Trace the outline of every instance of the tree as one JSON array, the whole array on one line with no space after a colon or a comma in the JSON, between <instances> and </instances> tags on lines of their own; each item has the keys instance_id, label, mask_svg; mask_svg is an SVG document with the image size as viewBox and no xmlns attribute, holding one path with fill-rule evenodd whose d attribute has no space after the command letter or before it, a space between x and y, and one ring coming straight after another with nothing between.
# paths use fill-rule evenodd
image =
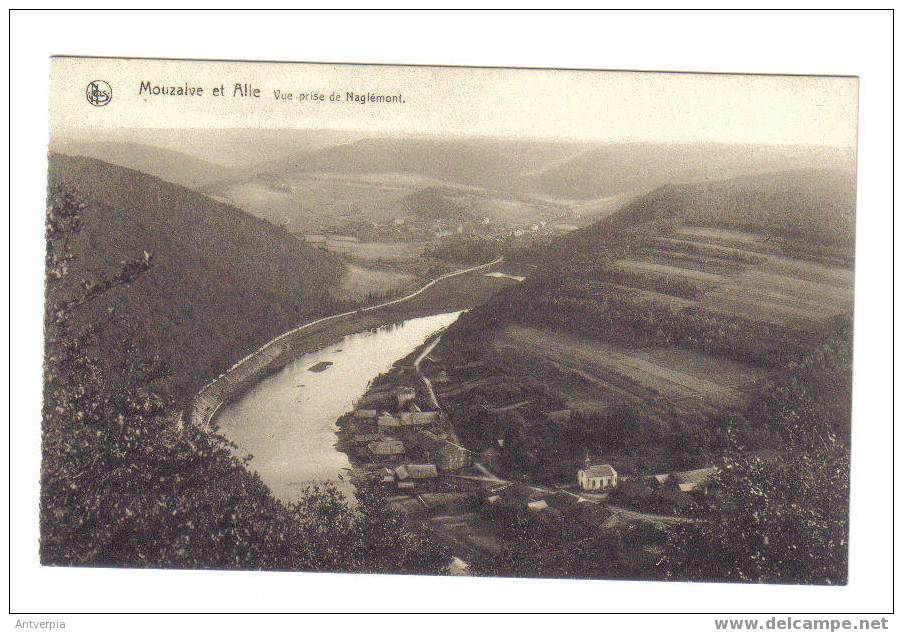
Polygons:
<instances>
[{"instance_id":1,"label":"tree","mask_svg":"<svg viewBox=\"0 0 903 633\"><path fill-rule=\"evenodd\" d=\"M767 460L755 457L728 461L717 485L726 493L720 502L718 511L710 521L681 527L670 532L666 547L667 554L661 564L667 577L682 580L731 580L749 582L770 582L836 584L845 584L847 569L847 520L849 451L835 440L821 450L799 452L778 460Z\"/></svg>"},{"instance_id":2,"label":"tree","mask_svg":"<svg viewBox=\"0 0 903 633\"><path fill-rule=\"evenodd\" d=\"M850 449L848 441L852 341L849 322L835 322L836 330L801 362L792 365L784 379L770 384L752 411L754 421L782 436L782 450L767 458L747 451L741 441L734 440L735 451L726 458L724 467L713 487L719 489L717 508L710 520L672 531L660 566L667 576L679 579L834 584L846 583L847 572Z\"/></svg>"}]
</instances>

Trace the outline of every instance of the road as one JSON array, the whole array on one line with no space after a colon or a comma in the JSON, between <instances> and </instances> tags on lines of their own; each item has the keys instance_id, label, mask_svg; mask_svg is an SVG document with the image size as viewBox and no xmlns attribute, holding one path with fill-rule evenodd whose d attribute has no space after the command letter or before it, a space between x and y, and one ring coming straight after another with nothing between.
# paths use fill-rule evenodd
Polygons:
<instances>
[{"instance_id":1,"label":"road","mask_svg":"<svg viewBox=\"0 0 903 633\"><path fill-rule=\"evenodd\" d=\"M617 517L628 522L644 521L642 522L657 523L666 526L701 522L703 520L693 518L663 515L636 511L610 504L605 504L607 508L613 512Z\"/></svg>"},{"instance_id":2,"label":"road","mask_svg":"<svg viewBox=\"0 0 903 633\"><path fill-rule=\"evenodd\" d=\"M441 407L430 379L421 371L420 366L421 363L437 345L441 339L441 335L436 337L434 341L428 345L414 361L414 367L415 371L425 386L431 405L438 411Z\"/></svg>"}]
</instances>

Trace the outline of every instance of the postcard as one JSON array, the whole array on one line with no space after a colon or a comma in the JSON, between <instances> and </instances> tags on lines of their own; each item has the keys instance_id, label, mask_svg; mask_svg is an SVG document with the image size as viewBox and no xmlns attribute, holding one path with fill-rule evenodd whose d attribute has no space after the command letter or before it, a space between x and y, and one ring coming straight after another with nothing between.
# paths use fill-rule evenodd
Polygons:
<instances>
[{"instance_id":1,"label":"postcard","mask_svg":"<svg viewBox=\"0 0 903 633\"><path fill-rule=\"evenodd\" d=\"M852 77L56 57L52 61L46 244L45 358L40 509L40 560L44 566L291 571L841 585L847 583L858 81Z\"/></svg>"}]
</instances>

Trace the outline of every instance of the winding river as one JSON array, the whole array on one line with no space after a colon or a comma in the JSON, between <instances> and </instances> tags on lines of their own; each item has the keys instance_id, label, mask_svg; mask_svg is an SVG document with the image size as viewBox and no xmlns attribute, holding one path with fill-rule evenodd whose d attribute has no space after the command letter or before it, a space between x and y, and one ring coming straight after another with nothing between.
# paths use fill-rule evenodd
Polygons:
<instances>
[{"instance_id":1,"label":"winding river","mask_svg":"<svg viewBox=\"0 0 903 633\"><path fill-rule=\"evenodd\" d=\"M315 481L332 480L348 495L352 490L347 471L351 466L345 454L336 449L336 420L351 410L375 377L389 370L395 362L417 349L429 336L453 323L462 312L452 312L412 319L396 324L347 336L340 342L299 358L261 381L222 408L216 415L216 422L222 434L236 444L240 455L254 455L249 468L255 470L278 498L287 502L294 501L308 484Z\"/></svg>"}]
</instances>

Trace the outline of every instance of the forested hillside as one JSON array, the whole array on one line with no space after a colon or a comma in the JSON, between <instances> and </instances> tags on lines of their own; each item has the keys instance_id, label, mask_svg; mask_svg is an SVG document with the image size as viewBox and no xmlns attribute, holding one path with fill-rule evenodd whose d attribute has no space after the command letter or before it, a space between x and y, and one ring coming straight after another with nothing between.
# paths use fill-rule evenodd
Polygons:
<instances>
[{"instance_id":1,"label":"forested hillside","mask_svg":"<svg viewBox=\"0 0 903 633\"><path fill-rule=\"evenodd\" d=\"M843 583L845 573L846 496L849 448L855 182L849 173L821 171L783 173L688 185L667 185L635 199L614 215L523 256L520 265L531 273L525 282L504 290L451 326L432 355L449 378L438 394L448 406L461 440L473 451L498 453L495 471L507 477L567 486L587 453L627 477L730 464L707 510L686 496L674 499L683 506L655 505L641 486L620 486L612 501L655 512L701 512L713 523L687 528L665 553L670 577ZM579 565L612 564L611 574L660 576L665 570L602 560ZM762 533L777 542L782 534L797 534L801 549L793 552L761 547ZM757 478L768 491L768 499L751 498L747 487ZM518 567L519 549L497 565ZM699 558L696 547L719 552ZM728 544L724 534L744 534Z\"/></svg>"},{"instance_id":2,"label":"forested hillside","mask_svg":"<svg viewBox=\"0 0 903 633\"><path fill-rule=\"evenodd\" d=\"M85 324L104 318L109 308L130 315L130 323L140 341L138 349L149 358L157 354L171 372L154 387L181 399L193 396L197 389L251 350L309 317L329 313L335 306L330 294L340 278L344 267L336 257L305 245L284 230L198 193L141 173L88 158L50 155L49 182L51 189L63 187L73 192L85 206L81 231L70 240L73 257L67 283L74 284L114 270L124 261L142 257L145 252L152 258L154 267L129 287L115 288L99 303L86 305L76 319Z\"/></svg>"},{"instance_id":3,"label":"forested hillside","mask_svg":"<svg viewBox=\"0 0 903 633\"><path fill-rule=\"evenodd\" d=\"M70 142L55 142L51 146L52 151L73 156L82 156L99 160L114 165L131 169L160 178L165 181L194 189L200 189L222 179L237 177L240 173L235 169L212 163L189 155L185 153L145 144L124 142Z\"/></svg>"},{"instance_id":4,"label":"forested hillside","mask_svg":"<svg viewBox=\"0 0 903 633\"><path fill-rule=\"evenodd\" d=\"M297 314L318 309L315 278L287 280L275 293L264 285L261 265L303 276L305 263L322 276L332 272L289 237L232 209L158 180L91 160L51 157L51 187L47 201L45 342L40 513L40 560L43 565L372 572L441 573L450 561L448 550L386 508L379 491L359 486L355 508L331 485L309 487L294 503L281 504L220 435L184 422L159 388L167 370L151 356L156 352L175 365L163 383L180 392L207 378L205 363L219 362L213 353L220 344L233 353L242 345L255 345L291 311L291 290L310 303L298 305ZM246 248L260 247L262 264L254 265ZM194 278L180 273L185 261L196 266ZM233 277L224 277L224 266L234 265ZM268 313L268 301L284 314Z\"/></svg>"}]
</instances>

